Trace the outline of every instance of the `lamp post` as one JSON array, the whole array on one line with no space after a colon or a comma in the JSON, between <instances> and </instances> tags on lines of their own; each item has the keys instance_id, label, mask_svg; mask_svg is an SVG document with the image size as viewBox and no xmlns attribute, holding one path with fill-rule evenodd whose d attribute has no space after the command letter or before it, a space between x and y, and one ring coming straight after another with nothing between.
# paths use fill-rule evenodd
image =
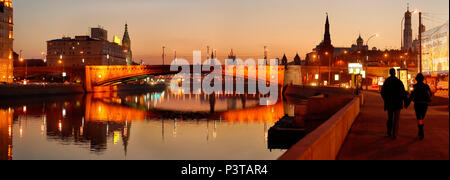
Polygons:
<instances>
[{"instance_id":1,"label":"lamp post","mask_svg":"<svg viewBox=\"0 0 450 180\"><path fill-rule=\"evenodd\" d=\"M366 62L364 63L366 67L365 73L366 71L366 78L365 76L366 82L365 82L366 84L366 90L368 90L368 85L367 78L368 80L367 75L368 69L369 53L369 43L372 38L379 37L379 34L377 33L369 37L366 43L367 48L368 48L366 56Z\"/></svg>"},{"instance_id":2,"label":"lamp post","mask_svg":"<svg viewBox=\"0 0 450 180\"><path fill-rule=\"evenodd\" d=\"M401 45L400 49L402 50L404 45L403 42L404 44L404 38L403 40L404 36L403 38L404 24L405 16L403 16L401 23Z\"/></svg>"},{"instance_id":3,"label":"lamp post","mask_svg":"<svg viewBox=\"0 0 450 180\"><path fill-rule=\"evenodd\" d=\"M22 50L20 50L20 56L19 61L24 63L25 65L25 72L24 83L26 84L28 73L28 65L27 61L24 60L22 56Z\"/></svg>"},{"instance_id":4,"label":"lamp post","mask_svg":"<svg viewBox=\"0 0 450 180\"><path fill-rule=\"evenodd\" d=\"M25 76L24 83L26 83L28 78L28 62L24 60L22 54L22 50L20 50L19 57L20 55L19 60L20 62L25 63Z\"/></svg>"},{"instance_id":5,"label":"lamp post","mask_svg":"<svg viewBox=\"0 0 450 180\"><path fill-rule=\"evenodd\" d=\"M330 53L326 52L325 51L325 55L328 56L329 60L329 65L328 69L329 73L327 85L331 84L331 58L332 60Z\"/></svg>"},{"instance_id":6,"label":"lamp post","mask_svg":"<svg viewBox=\"0 0 450 180\"><path fill-rule=\"evenodd\" d=\"M165 65L165 48L167 47L163 46L162 47L162 52L163 50L162 55L162 65Z\"/></svg>"},{"instance_id":7,"label":"lamp post","mask_svg":"<svg viewBox=\"0 0 450 180\"><path fill-rule=\"evenodd\" d=\"M63 56L61 54L60 57L58 61L58 64L62 65L62 78L64 84L65 79L64 64L63 60Z\"/></svg>"}]
</instances>

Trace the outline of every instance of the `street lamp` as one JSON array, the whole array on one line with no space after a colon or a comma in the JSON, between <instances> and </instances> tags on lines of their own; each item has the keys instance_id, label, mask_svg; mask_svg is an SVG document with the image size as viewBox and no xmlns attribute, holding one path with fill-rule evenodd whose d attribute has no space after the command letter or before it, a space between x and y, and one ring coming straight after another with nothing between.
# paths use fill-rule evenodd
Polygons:
<instances>
[{"instance_id":1,"label":"street lamp","mask_svg":"<svg viewBox=\"0 0 450 180\"><path fill-rule=\"evenodd\" d=\"M368 51L369 53L369 43L372 38L378 37L381 36L377 33L369 37L366 43L366 45L368 49L366 57L366 62L364 63L366 67L366 71L364 72L368 72L368 67L369 55ZM365 83L366 85L366 90L368 90L368 86L367 77L365 77L366 81Z\"/></svg>"},{"instance_id":2,"label":"street lamp","mask_svg":"<svg viewBox=\"0 0 450 180\"><path fill-rule=\"evenodd\" d=\"M163 46L162 47L162 52L163 50L162 55L162 65L165 65L165 48L167 47Z\"/></svg>"},{"instance_id":3,"label":"street lamp","mask_svg":"<svg viewBox=\"0 0 450 180\"><path fill-rule=\"evenodd\" d=\"M25 61L22 55L22 50L20 50L20 54L19 61L25 64L25 72L24 83L26 84L28 73L28 65L27 61Z\"/></svg>"},{"instance_id":4,"label":"street lamp","mask_svg":"<svg viewBox=\"0 0 450 180\"><path fill-rule=\"evenodd\" d=\"M63 82L64 84L65 76L64 67L64 63L62 59L64 58L62 57L64 56L60 55L60 59L58 61L57 60L58 64L62 65L62 72Z\"/></svg>"},{"instance_id":5,"label":"street lamp","mask_svg":"<svg viewBox=\"0 0 450 180\"><path fill-rule=\"evenodd\" d=\"M329 64L328 71L329 71L328 76L329 74L328 79L328 83L332 84L331 83L331 59L332 59L331 55L327 52L325 52L325 55L328 56L329 60Z\"/></svg>"}]
</instances>

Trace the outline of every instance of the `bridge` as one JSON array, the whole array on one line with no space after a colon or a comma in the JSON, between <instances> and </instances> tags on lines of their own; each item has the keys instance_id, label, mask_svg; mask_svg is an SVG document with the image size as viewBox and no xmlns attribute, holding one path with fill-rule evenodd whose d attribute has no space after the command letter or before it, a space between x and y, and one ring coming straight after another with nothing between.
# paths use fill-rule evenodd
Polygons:
<instances>
[{"instance_id":1,"label":"bridge","mask_svg":"<svg viewBox=\"0 0 450 180\"><path fill-rule=\"evenodd\" d=\"M141 65L137 66L85 66L85 79L84 84L87 92L110 91L112 86L129 81L132 81L138 79L142 79L151 76L168 75L180 73L181 69L180 67L178 71L171 71L169 65ZM279 85L283 85L284 75L284 66L267 66L266 82L276 83ZM257 79L264 81L265 80L258 77L258 66L255 66L255 68L250 68L246 67L244 70L244 77L241 78L258 80ZM230 68L235 68L232 70L236 71L236 66L222 66L222 75L225 75L226 70ZM278 73L278 80L276 81L271 79L272 75L276 72ZM210 73L213 71L202 71L202 73ZM193 72L193 67L194 66L190 65L191 72ZM238 76L237 73L233 73L235 77Z\"/></svg>"}]
</instances>

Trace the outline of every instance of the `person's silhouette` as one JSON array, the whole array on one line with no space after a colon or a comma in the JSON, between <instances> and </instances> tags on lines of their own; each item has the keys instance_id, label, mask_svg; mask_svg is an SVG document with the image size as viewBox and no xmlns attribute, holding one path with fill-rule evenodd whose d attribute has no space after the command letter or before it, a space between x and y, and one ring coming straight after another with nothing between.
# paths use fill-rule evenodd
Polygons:
<instances>
[{"instance_id":1,"label":"person's silhouette","mask_svg":"<svg viewBox=\"0 0 450 180\"><path fill-rule=\"evenodd\" d=\"M387 131L388 136L392 136L395 140L398 134L399 124L400 112L403 108L404 104L407 94L405 90L404 84L396 76L396 69L390 69L390 77L386 79L382 88L381 93L382 97L384 100L384 110L388 112Z\"/></svg>"},{"instance_id":2,"label":"person's silhouette","mask_svg":"<svg viewBox=\"0 0 450 180\"><path fill-rule=\"evenodd\" d=\"M424 119L428 109L428 106L431 101L432 93L429 86L428 85L424 83L424 78L423 74L419 73L416 77L417 84L414 85L414 89L410 97L410 101L414 101L414 107L416 114L417 119L418 121L419 135L419 139L422 140L424 139Z\"/></svg>"}]
</instances>

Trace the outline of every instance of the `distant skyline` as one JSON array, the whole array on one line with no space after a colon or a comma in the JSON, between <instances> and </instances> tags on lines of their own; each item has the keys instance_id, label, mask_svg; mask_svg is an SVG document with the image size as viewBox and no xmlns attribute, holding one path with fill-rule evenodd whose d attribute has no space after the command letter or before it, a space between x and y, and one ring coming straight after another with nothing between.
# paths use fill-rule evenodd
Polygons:
<instances>
[{"instance_id":1,"label":"distant skyline","mask_svg":"<svg viewBox=\"0 0 450 180\"><path fill-rule=\"evenodd\" d=\"M336 47L348 47L354 44L359 34L366 40L371 35L377 33L382 36L371 40L369 46L381 49L399 48L401 41L401 20L409 2L411 10L417 9L425 13L424 24L429 29L443 23L448 20L449 7L449 0L379 0L375 1L363 0L228 0L99 0L92 1L84 0L41 0L37 1L15 0L14 5L14 14L15 34L14 50L18 53L21 49L25 58L42 58L41 52L46 52L46 41L59 38L64 36L87 35L90 27L102 26L108 30L108 39L112 41L113 34L122 38L126 21L128 23L134 57L134 61L139 62L142 58L146 64L161 64L162 45L166 46L167 59L172 59L175 49L178 56L190 60L193 50L202 50L205 58L207 45L216 50L222 61L232 48L239 58L263 58L264 45L269 47L269 58L281 57L285 52L290 61L298 53L302 58L316 46L323 38L325 18L327 11L330 19L332 44ZM413 15L413 36L417 37L418 21L418 15Z\"/></svg>"}]
</instances>

